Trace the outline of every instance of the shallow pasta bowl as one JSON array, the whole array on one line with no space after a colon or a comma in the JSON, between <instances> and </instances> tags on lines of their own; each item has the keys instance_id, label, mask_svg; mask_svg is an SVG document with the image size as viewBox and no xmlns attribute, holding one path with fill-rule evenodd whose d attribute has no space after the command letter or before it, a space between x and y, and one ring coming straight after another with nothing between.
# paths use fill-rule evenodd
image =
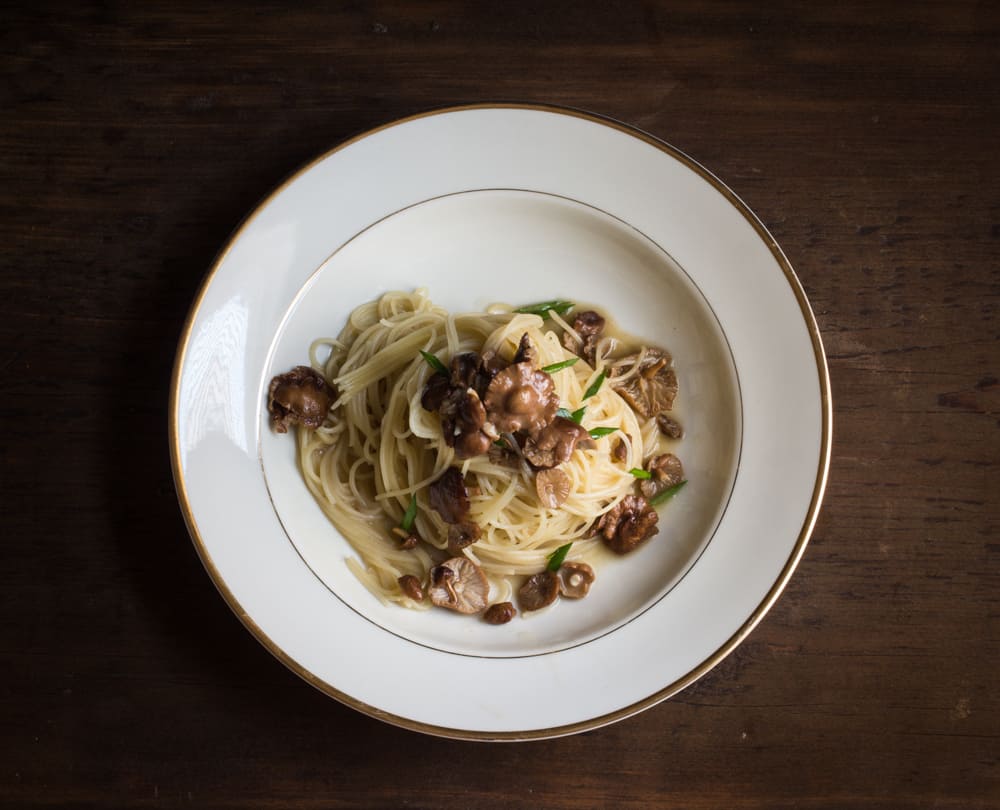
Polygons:
<instances>
[{"instance_id":1,"label":"shallow pasta bowl","mask_svg":"<svg viewBox=\"0 0 1000 810\"><path fill-rule=\"evenodd\" d=\"M574 111L526 106L477 106L435 112L399 121L353 139L308 165L270 195L239 228L216 262L195 301L180 343L171 394L171 450L178 496L196 548L226 602L267 649L318 689L370 715L412 729L457 738L506 740L559 736L617 721L667 698L709 671L742 641L778 597L803 553L819 509L829 462L831 411L826 363L814 317L789 263L756 217L716 178L675 148L622 124ZM600 567L598 584L586 600L497 628L440 610L416 612L381 604L346 569L351 547L327 521L299 479L292 442L268 429L264 393L272 375L307 360L311 340L337 334L352 308L389 290L421 288L451 311L474 311L501 300L518 305L558 297L601 305L628 331L672 351L681 385L678 409L686 431L679 448L690 484L663 510L661 534L635 553Z\"/></svg>"}]
</instances>

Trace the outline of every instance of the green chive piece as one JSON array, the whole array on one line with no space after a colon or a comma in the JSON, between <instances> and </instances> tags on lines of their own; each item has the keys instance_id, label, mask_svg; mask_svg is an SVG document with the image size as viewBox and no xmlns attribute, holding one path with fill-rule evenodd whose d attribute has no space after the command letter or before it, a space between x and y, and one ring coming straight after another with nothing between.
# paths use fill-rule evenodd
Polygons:
<instances>
[{"instance_id":1,"label":"green chive piece","mask_svg":"<svg viewBox=\"0 0 1000 810\"><path fill-rule=\"evenodd\" d=\"M420 353L429 366L436 371L441 373L448 374L448 369L438 357L431 353L421 350Z\"/></svg>"},{"instance_id":2,"label":"green chive piece","mask_svg":"<svg viewBox=\"0 0 1000 810\"><path fill-rule=\"evenodd\" d=\"M574 357L570 359L542 367L541 371L551 374L572 366L578 362L579 358Z\"/></svg>"},{"instance_id":3,"label":"green chive piece","mask_svg":"<svg viewBox=\"0 0 1000 810\"><path fill-rule=\"evenodd\" d=\"M503 439L499 439L493 442L494 446L504 449L508 448L507 442Z\"/></svg>"},{"instance_id":4,"label":"green chive piece","mask_svg":"<svg viewBox=\"0 0 1000 810\"><path fill-rule=\"evenodd\" d=\"M653 506L658 505L668 500L680 490L688 481L684 480L662 491L648 500L648 503Z\"/></svg>"},{"instance_id":5,"label":"green chive piece","mask_svg":"<svg viewBox=\"0 0 1000 810\"><path fill-rule=\"evenodd\" d=\"M595 395L601 388L606 378L606 374L603 370L594 381L587 389L583 398L586 399Z\"/></svg>"},{"instance_id":6,"label":"green chive piece","mask_svg":"<svg viewBox=\"0 0 1000 810\"><path fill-rule=\"evenodd\" d=\"M611 427L599 427L590 430L589 435L595 439L609 435L617 431L619 428Z\"/></svg>"},{"instance_id":7,"label":"green chive piece","mask_svg":"<svg viewBox=\"0 0 1000 810\"><path fill-rule=\"evenodd\" d=\"M587 406L584 406L574 411L568 417L577 424L581 423Z\"/></svg>"},{"instance_id":8,"label":"green chive piece","mask_svg":"<svg viewBox=\"0 0 1000 810\"><path fill-rule=\"evenodd\" d=\"M652 479L652 474L648 471L638 468L634 468L628 471L632 475L636 478L641 479Z\"/></svg>"},{"instance_id":9,"label":"green chive piece","mask_svg":"<svg viewBox=\"0 0 1000 810\"><path fill-rule=\"evenodd\" d=\"M400 527L403 531L408 532L412 530L417 512L417 499L415 494L413 494L408 507L401 522Z\"/></svg>"},{"instance_id":10,"label":"green chive piece","mask_svg":"<svg viewBox=\"0 0 1000 810\"><path fill-rule=\"evenodd\" d=\"M573 543L571 542L560 547L549 556L549 561L546 569L551 572L556 572L563 563Z\"/></svg>"},{"instance_id":11,"label":"green chive piece","mask_svg":"<svg viewBox=\"0 0 1000 810\"><path fill-rule=\"evenodd\" d=\"M566 314L574 306L573 302L561 300L554 300L515 308L514 312L539 315L544 319L548 319L552 311L562 315Z\"/></svg>"},{"instance_id":12,"label":"green chive piece","mask_svg":"<svg viewBox=\"0 0 1000 810\"><path fill-rule=\"evenodd\" d=\"M556 416L568 419L572 419L572 414L568 409L560 407L556 412Z\"/></svg>"}]
</instances>

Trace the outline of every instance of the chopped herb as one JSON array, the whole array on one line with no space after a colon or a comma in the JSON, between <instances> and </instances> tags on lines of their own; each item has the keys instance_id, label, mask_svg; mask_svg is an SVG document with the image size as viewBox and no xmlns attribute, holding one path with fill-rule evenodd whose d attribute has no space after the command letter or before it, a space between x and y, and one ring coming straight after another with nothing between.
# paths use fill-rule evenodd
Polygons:
<instances>
[{"instance_id":1,"label":"chopped herb","mask_svg":"<svg viewBox=\"0 0 1000 810\"><path fill-rule=\"evenodd\" d=\"M556 572L563 563L573 543L572 542L561 546L548 557L549 561L546 569L551 572Z\"/></svg>"},{"instance_id":2,"label":"chopped herb","mask_svg":"<svg viewBox=\"0 0 1000 810\"><path fill-rule=\"evenodd\" d=\"M441 373L448 374L448 369L440 359L433 354L420 349L420 353L429 366L436 371Z\"/></svg>"},{"instance_id":3,"label":"chopped herb","mask_svg":"<svg viewBox=\"0 0 1000 810\"><path fill-rule=\"evenodd\" d=\"M685 479L677 484L667 488L648 500L648 503L653 506L658 505L668 500L680 490L687 482Z\"/></svg>"},{"instance_id":4,"label":"chopped herb","mask_svg":"<svg viewBox=\"0 0 1000 810\"><path fill-rule=\"evenodd\" d=\"M568 409L560 407L556 412L556 416L559 417L570 419L572 418L572 414Z\"/></svg>"},{"instance_id":5,"label":"chopped herb","mask_svg":"<svg viewBox=\"0 0 1000 810\"><path fill-rule=\"evenodd\" d=\"M638 468L634 468L628 471L632 475L636 478L641 479L652 479L652 474L648 471Z\"/></svg>"},{"instance_id":6,"label":"chopped herb","mask_svg":"<svg viewBox=\"0 0 1000 810\"><path fill-rule=\"evenodd\" d=\"M595 439L609 435L617 431L619 428L611 427L599 427L590 430L589 435Z\"/></svg>"},{"instance_id":7,"label":"chopped herb","mask_svg":"<svg viewBox=\"0 0 1000 810\"><path fill-rule=\"evenodd\" d=\"M561 300L550 301L519 307L513 310L518 313L539 315L544 319L548 319L552 311L562 315L566 314L574 306L573 302Z\"/></svg>"},{"instance_id":8,"label":"chopped herb","mask_svg":"<svg viewBox=\"0 0 1000 810\"><path fill-rule=\"evenodd\" d=\"M401 522L400 526L405 532L409 532L412 530L417 512L417 502L416 495L413 493L408 507Z\"/></svg>"},{"instance_id":9,"label":"chopped herb","mask_svg":"<svg viewBox=\"0 0 1000 810\"><path fill-rule=\"evenodd\" d=\"M572 366L578 362L579 358L575 357L570 359L542 367L541 371L551 374Z\"/></svg>"},{"instance_id":10,"label":"chopped herb","mask_svg":"<svg viewBox=\"0 0 1000 810\"><path fill-rule=\"evenodd\" d=\"M507 449L508 445L504 439L499 439L494 441L494 445L500 448Z\"/></svg>"},{"instance_id":11,"label":"chopped herb","mask_svg":"<svg viewBox=\"0 0 1000 810\"><path fill-rule=\"evenodd\" d=\"M606 378L606 374L603 370L588 388L584 394L584 399L594 396L601 388Z\"/></svg>"},{"instance_id":12,"label":"chopped herb","mask_svg":"<svg viewBox=\"0 0 1000 810\"><path fill-rule=\"evenodd\" d=\"M586 407L584 406L572 412L568 417L577 424L580 424L584 415Z\"/></svg>"}]
</instances>

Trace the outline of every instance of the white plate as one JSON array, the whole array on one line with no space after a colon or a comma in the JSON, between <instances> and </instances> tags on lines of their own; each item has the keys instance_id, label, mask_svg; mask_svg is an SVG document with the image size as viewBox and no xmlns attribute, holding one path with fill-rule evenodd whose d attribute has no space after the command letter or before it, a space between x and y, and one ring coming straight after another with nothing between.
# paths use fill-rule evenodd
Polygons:
<instances>
[{"instance_id":1,"label":"white plate","mask_svg":"<svg viewBox=\"0 0 1000 810\"><path fill-rule=\"evenodd\" d=\"M582 113L539 107L491 106L446 110L397 122L354 139L309 165L273 193L238 230L212 269L193 307L178 352L171 401L171 450L180 503L199 554L227 602L269 651L320 690L372 716L416 730L469 739L529 739L577 732L621 719L676 693L713 667L745 637L779 595L803 552L818 511L829 463L831 409L826 364L814 319L793 271L770 235L730 190L691 159L644 133ZM607 561L588 599L497 627L439 610L418 613L381 605L346 570L350 547L326 520L298 477L291 438L269 431L263 393L272 375L304 361L312 338L338 333L351 309L391 289L427 288L432 300L453 310L477 310L496 300L518 304L558 297L603 305L626 329L672 351L680 381L679 412L687 433L678 447L690 484L663 512L660 535L630 556Z\"/></svg>"}]
</instances>

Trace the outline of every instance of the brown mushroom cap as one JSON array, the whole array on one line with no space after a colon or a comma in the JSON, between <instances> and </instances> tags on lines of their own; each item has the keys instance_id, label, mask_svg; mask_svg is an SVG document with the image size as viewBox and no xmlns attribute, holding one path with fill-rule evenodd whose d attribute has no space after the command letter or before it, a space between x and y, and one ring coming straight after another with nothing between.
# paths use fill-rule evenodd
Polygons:
<instances>
[{"instance_id":1,"label":"brown mushroom cap","mask_svg":"<svg viewBox=\"0 0 1000 810\"><path fill-rule=\"evenodd\" d=\"M424 597L424 593L420 581L416 576L407 574L398 578L397 582L402 592L411 599L418 602L423 601Z\"/></svg>"},{"instance_id":2,"label":"brown mushroom cap","mask_svg":"<svg viewBox=\"0 0 1000 810\"><path fill-rule=\"evenodd\" d=\"M268 394L268 406L273 429L279 433L286 433L289 426L298 425L312 429L320 427L336 397L336 389L330 386L319 372L309 366L297 366L289 372L274 377L270 382Z\"/></svg>"},{"instance_id":3,"label":"brown mushroom cap","mask_svg":"<svg viewBox=\"0 0 1000 810\"><path fill-rule=\"evenodd\" d=\"M463 522L469 513L470 507L469 493L461 473L456 467L449 467L443 475L428 487L428 496L431 507L436 510L446 523L455 524Z\"/></svg>"},{"instance_id":4,"label":"brown mushroom cap","mask_svg":"<svg viewBox=\"0 0 1000 810\"><path fill-rule=\"evenodd\" d=\"M512 603L510 601L492 604L485 612L483 617L486 622L490 624L499 625L508 623L515 615L516 611Z\"/></svg>"},{"instance_id":5,"label":"brown mushroom cap","mask_svg":"<svg viewBox=\"0 0 1000 810\"><path fill-rule=\"evenodd\" d=\"M657 425L661 433L669 438L678 439L683 436L683 428L678 421L665 413L659 413L656 418Z\"/></svg>"},{"instance_id":6,"label":"brown mushroom cap","mask_svg":"<svg viewBox=\"0 0 1000 810\"><path fill-rule=\"evenodd\" d=\"M464 557L453 557L431 569L429 593L433 604L465 614L476 613L486 608L489 584L481 569L470 560Z\"/></svg>"},{"instance_id":7,"label":"brown mushroom cap","mask_svg":"<svg viewBox=\"0 0 1000 810\"><path fill-rule=\"evenodd\" d=\"M551 376L546 372L534 370L529 362L521 362L510 366L497 374L487 388L484 401L489 421L502 433L523 430L534 432L549 424L555 416L559 402Z\"/></svg>"},{"instance_id":8,"label":"brown mushroom cap","mask_svg":"<svg viewBox=\"0 0 1000 810\"><path fill-rule=\"evenodd\" d=\"M598 313L592 310L576 313L573 323L573 329L580 337L579 341L570 332L564 333L562 341L564 346L569 350L577 354L592 364L595 362L597 344L605 326L605 319Z\"/></svg>"},{"instance_id":9,"label":"brown mushroom cap","mask_svg":"<svg viewBox=\"0 0 1000 810\"><path fill-rule=\"evenodd\" d=\"M558 507L564 503L568 497L571 489L571 481L569 477L563 470L556 468L538 470L535 481L537 494L543 507L553 509Z\"/></svg>"},{"instance_id":10,"label":"brown mushroom cap","mask_svg":"<svg viewBox=\"0 0 1000 810\"><path fill-rule=\"evenodd\" d=\"M632 355L615 362L612 370L614 375L609 382L636 412L647 418L651 418L663 411L667 411L671 409L678 390L678 382L676 374L671 367L671 356L664 351L654 348L647 348L638 354ZM615 378L624 376L633 370L637 372L618 382Z\"/></svg>"},{"instance_id":11,"label":"brown mushroom cap","mask_svg":"<svg viewBox=\"0 0 1000 810\"><path fill-rule=\"evenodd\" d=\"M528 578L518 590L518 600L522 611L531 611L540 609L554 602L559 592L559 578L555 573L545 570Z\"/></svg>"},{"instance_id":12,"label":"brown mushroom cap","mask_svg":"<svg viewBox=\"0 0 1000 810\"><path fill-rule=\"evenodd\" d=\"M568 460L579 442L590 438L587 430L570 419L563 417L556 417L552 422L527 440L522 449L523 454L528 461L537 468L551 468Z\"/></svg>"},{"instance_id":13,"label":"brown mushroom cap","mask_svg":"<svg viewBox=\"0 0 1000 810\"><path fill-rule=\"evenodd\" d=\"M560 594L569 598L581 598L587 595L591 585L595 579L593 568L588 564L581 562L564 562L557 573L560 581Z\"/></svg>"},{"instance_id":14,"label":"brown mushroom cap","mask_svg":"<svg viewBox=\"0 0 1000 810\"><path fill-rule=\"evenodd\" d=\"M679 458L670 452L654 457L649 463L647 469L653 477L641 481L639 486L642 493L649 500L664 490L677 484L684 480L684 473L682 464Z\"/></svg>"},{"instance_id":15,"label":"brown mushroom cap","mask_svg":"<svg viewBox=\"0 0 1000 810\"><path fill-rule=\"evenodd\" d=\"M448 536L448 543L447 547L449 552L454 555L458 555L462 549L476 542L481 536L481 529L476 523L464 522L458 524L454 524L449 527Z\"/></svg>"},{"instance_id":16,"label":"brown mushroom cap","mask_svg":"<svg viewBox=\"0 0 1000 810\"><path fill-rule=\"evenodd\" d=\"M657 533L658 512L649 505L645 498L633 495L628 495L600 518L597 524L598 532L607 546L616 553L625 554L635 549L643 542Z\"/></svg>"}]
</instances>

